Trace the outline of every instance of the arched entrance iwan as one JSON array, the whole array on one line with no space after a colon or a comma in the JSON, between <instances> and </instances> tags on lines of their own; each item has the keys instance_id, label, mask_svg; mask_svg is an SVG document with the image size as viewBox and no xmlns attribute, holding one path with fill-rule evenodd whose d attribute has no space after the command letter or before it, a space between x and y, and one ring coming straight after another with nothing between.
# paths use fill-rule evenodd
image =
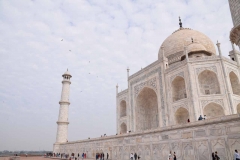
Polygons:
<instances>
[{"instance_id":1,"label":"arched entrance iwan","mask_svg":"<svg viewBox=\"0 0 240 160\"><path fill-rule=\"evenodd\" d=\"M182 107L180 107L180 109L179 107L175 113L175 124L181 124L188 123L189 115L189 114L188 110Z\"/></svg>"},{"instance_id":2,"label":"arched entrance iwan","mask_svg":"<svg viewBox=\"0 0 240 160\"><path fill-rule=\"evenodd\" d=\"M184 78L177 76L172 82L172 96L173 102L176 101L177 101L181 99L187 98L185 83L185 82Z\"/></svg>"},{"instance_id":3,"label":"arched entrance iwan","mask_svg":"<svg viewBox=\"0 0 240 160\"><path fill-rule=\"evenodd\" d=\"M240 88L239 81L237 76L234 72L230 72L229 75L231 85L233 94L240 95Z\"/></svg>"},{"instance_id":4,"label":"arched entrance iwan","mask_svg":"<svg viewBox=\"0 0 240 160\"><path fill-rule=\"evenodd\" d=\"M210 103L204 107L203 114L207 116L207 118L210 118L217 117L225 115L224 112L224 111L221 105L217 104L212 102L213 103Z\"/></svg>"},{"instance_id":5,"label":"arched entrance iwan","mask_svg":"<svg viewBox=\"0 0 240 160\"><path fill-rule=\"evenodd\" d=\"M141 90L136 99L136 108L135 112L136 122L136 130L139 131L157 128L159 124L158 107L157 95L153 89L146 87Z\"/></svg>"},{"instance_id":6,"label":"arched entrance iwan","mask_svg":"<svg viewBox=\"0 0 240 160\"><path fill-rule=\"evenodd\" d=\"M216 94L220 94L220 89L218 80L217 75L212 71L206 70L202 72L201 72L198 77L200 91L203 95Z\"/></svg>"},{"instance_id":7,"label":"arched entrance iwan","mask_svg":"<svg viewBox=\"0 0 240 160\"><path fill-rule=\"evenodd\" d=\"M127 101L123 100L120 102L120 117L123 117L127 115L126 102Z\"/></svg>"},{"instance_id":8,"label":"arched entrance iwan","mask_svg":"<svg viewBox=\"0 0 240 160\"><path fill-rule=\"evenodd\" d=\"M122 134L127 133L127 125L123 122L120 126L120 133Z\"/></svg>"}]
</instances>

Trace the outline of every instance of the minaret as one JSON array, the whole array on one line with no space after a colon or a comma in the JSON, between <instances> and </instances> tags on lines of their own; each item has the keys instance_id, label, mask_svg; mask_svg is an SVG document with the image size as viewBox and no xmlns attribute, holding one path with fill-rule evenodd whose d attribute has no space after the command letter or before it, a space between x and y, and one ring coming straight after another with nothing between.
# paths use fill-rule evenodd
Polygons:
<instances>
[{"instance_id":1,"label":"minaret","mask_svg":"<svg viewBox=\"0 0 240 160\"><path fill-rule=\"evenodd\" d=\"M128 66L127 69L127 80L128 82L129 74L129 70L130 70Z\"/></svg>"},{"instance_id":2,"label":"minaret","mask_svg":"<svg viewBox=\"0 0 240 160\"><path fill-rule=\"evenodd\" d=\"M62 84L62 88L61 99L59 103L60 104L59 115L57 123L58 127L57 128L56 142L54 145L54 152L56 152L56 149L59 148L55 145L58 145L60 143L68 142L67 137L68 139L68 123L69 125L68 118L68 111L70 103L69 100L69 95L71 80L70 82L71 74L67 71L61 76L63 77Z\"/></svg>"}]
</instances>

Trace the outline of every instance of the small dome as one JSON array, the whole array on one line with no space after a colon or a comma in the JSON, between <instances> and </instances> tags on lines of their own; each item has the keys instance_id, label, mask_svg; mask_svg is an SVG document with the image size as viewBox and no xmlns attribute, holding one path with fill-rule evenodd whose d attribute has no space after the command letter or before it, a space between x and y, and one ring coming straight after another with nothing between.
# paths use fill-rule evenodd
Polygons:
<instances>
[{"instance_id":1,"label":"small dome","mask_svg":"<svg viewBox=\"0 0 240 160\"><path fill-rule=\"evenodd\" d=\"M68 70L61 76L66 76L64 75L71 76L72 77L69 71Z\"/></svg>"},{"instance_id":2,"label":"small dome","mask_svg":"<svg viewBox=\"0 0 240 160\"><path fill-rule=\"evenodd\" d=\"M215 47L212 41L207 36L202 33L198 31L193 30L188 28L180 28L169 36L169 37L165 39L161 46L164 46L164 54L167 59L168 57L169 64L179 61L184 54L184 46L189 46L193 50L202 49L212 55L216 55L216 52ZM192 42L197 42L198 44L191 46L190 46ZM159 54L158 52L160 58L162 53L162 52L160 47Z\"/></svg>"},{"instance_id":3,"label":"small dome","mask_svg":"<svg viewBox=\"0 0 240 160\"><path fill-rule=\"evenodd\" d=\"M187 46L187 51L188 53L192 52L201 51L208 51L206 49L202 44L198 43L194 42L196 43L191 43L191 44Z\"/></svg>"}]
</instances>

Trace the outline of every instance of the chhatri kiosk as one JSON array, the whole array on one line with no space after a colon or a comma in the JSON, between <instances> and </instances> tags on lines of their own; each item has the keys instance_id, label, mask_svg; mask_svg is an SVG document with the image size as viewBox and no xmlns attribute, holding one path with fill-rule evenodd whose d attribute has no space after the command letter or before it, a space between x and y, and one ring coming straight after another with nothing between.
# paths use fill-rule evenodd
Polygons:
<instances>
[{"instance_id":1,"label":"chhatri kiosk","mask_svg":"<svg viewBox=\"0 0 240 160\"><path fill-rule=\"evenodd\" d=\"M70 154L87 153L87 158L95 158L96 153L110 154L110 159L119 160L128 160L130 153L137 153L144 160L166 160L170 151L176 152L177 160L206 160L211 159L211 153L217 151L222 160L226 160L233 159L233 151L236 149L240 150L240 58L240 53L234 46L229 53L230 58L224 57L221 52L220 42L216 44L217 52L214 44L207 36L200 32L189 28L184 28L180 20L180 28L173 32L161 45L158 54L158 59L151 64L130 76L128 76L128 88L118 93L118 85L116 88L117 135L91 139L67 142L68 113L69 101L69 93L71 74L67 71L63 76L63 85L59 116L58 122L57 139L53 149L53 153L66 153ZM197 121L200 115L206 115L206 120Z\"/></svg>"}]
</instances>

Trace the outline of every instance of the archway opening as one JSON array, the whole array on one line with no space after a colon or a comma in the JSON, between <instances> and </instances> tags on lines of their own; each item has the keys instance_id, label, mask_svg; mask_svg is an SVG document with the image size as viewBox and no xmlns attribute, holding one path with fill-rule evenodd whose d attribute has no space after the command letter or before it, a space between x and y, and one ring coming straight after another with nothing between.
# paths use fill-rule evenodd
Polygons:
<instances>
[{"instance_id":1,"label":"archway opening","mask_svg":"<svg viewBox=\"0 0 240 160\"><path fill-rule=\"evenodd\" d=\"M212 102L213 103L209 103L206 107L205 105L204 110L203 112L205 116L206 114L207 118L211 118L220 116L224 116L224 114L225 116L224 111L221 105L217 104Z\"/></svg>"},{"instance_id":2,"label":"archway opening","mask_svg":"<svg viewBox=\"0 0 240 160\"><path fill-rule=\"evenodd\" d=\"M120 131L121 134L127 133L127 125L124 123L122 123L120 127L121 128Z\"/></svg>"},{"instance_id":3,"label":"archway opening","mask_svg":"<svg viewBox=\"0 0 240 160\"><path fill-rule=\"evenodd\" d=\"M237 76L234 72L230 72L229 75L230 80L232 88L232 90L233 94L240 95L240 88L239 81Z\"/></svg>"},{"instance_id":4,"label":"archway opening","mask_svg":"<svg viewBox=\"0 0 240 160\"><path fill-rule=\"evenodd\" d=\"M189 115L189 114L188 110L182 107L180 107L175 113L175 120L176 124L181 124L188 123Z\"/></svg>"},{"instance_id":5,"label":"archway opening","mask_svg":"<svg viewBox=\"0 0 240 160\"><path fill-rule=\"evenodd\" d=\"M139 131L144 130L157 128L159 123L158 112L158 105L157 96L154 90L146 87L142 89L142 90L137 97L136 102L136 130Z\"/></svg>"},{"instance_id":6,"label":"archway opening","mask_svg":"<svg viewBox=\"0 0 240 160\"><path fill-rule=\"evenodd\" d=\"M218 80L217 75L213 72L208 70L204 70L206 71L201 72L198 77L200 90L202 94L206 95L213 94L220 94L220 89Z\"/></svg>"},{"instance_id":7,"label":"archway opening","mask_svg":"<svg viewBox=\"0 0 240 160\"><path fill-rule=\"evenodd\" d=\"M240 104L238 104L237 107L237 113L240 114Z\"/></svg>"},{"instance_id":8,"label":"archway opening","mask_svg":"<svg viewBox=\"0 0 240 160\"><path fill-rule=\"evenodd\" d=\"M126 109L126 101L124 100L123 99L120 103L120 117L123 117L127 115L126 112L127 112Z\"/></svg>"},{"instance_id":9,"label":"archway opening","mask_svg":"<svg viewBox=\"0 0 240 160\"><path fill-rule=\"evenodd\" d=\"M180 100L181 99L187 98L186 90L185 86L185 82L184 78L178 76L178 77L175 78L172 82L172 96L173 102L176 101Z\"/></svg>"}]
</instances>

